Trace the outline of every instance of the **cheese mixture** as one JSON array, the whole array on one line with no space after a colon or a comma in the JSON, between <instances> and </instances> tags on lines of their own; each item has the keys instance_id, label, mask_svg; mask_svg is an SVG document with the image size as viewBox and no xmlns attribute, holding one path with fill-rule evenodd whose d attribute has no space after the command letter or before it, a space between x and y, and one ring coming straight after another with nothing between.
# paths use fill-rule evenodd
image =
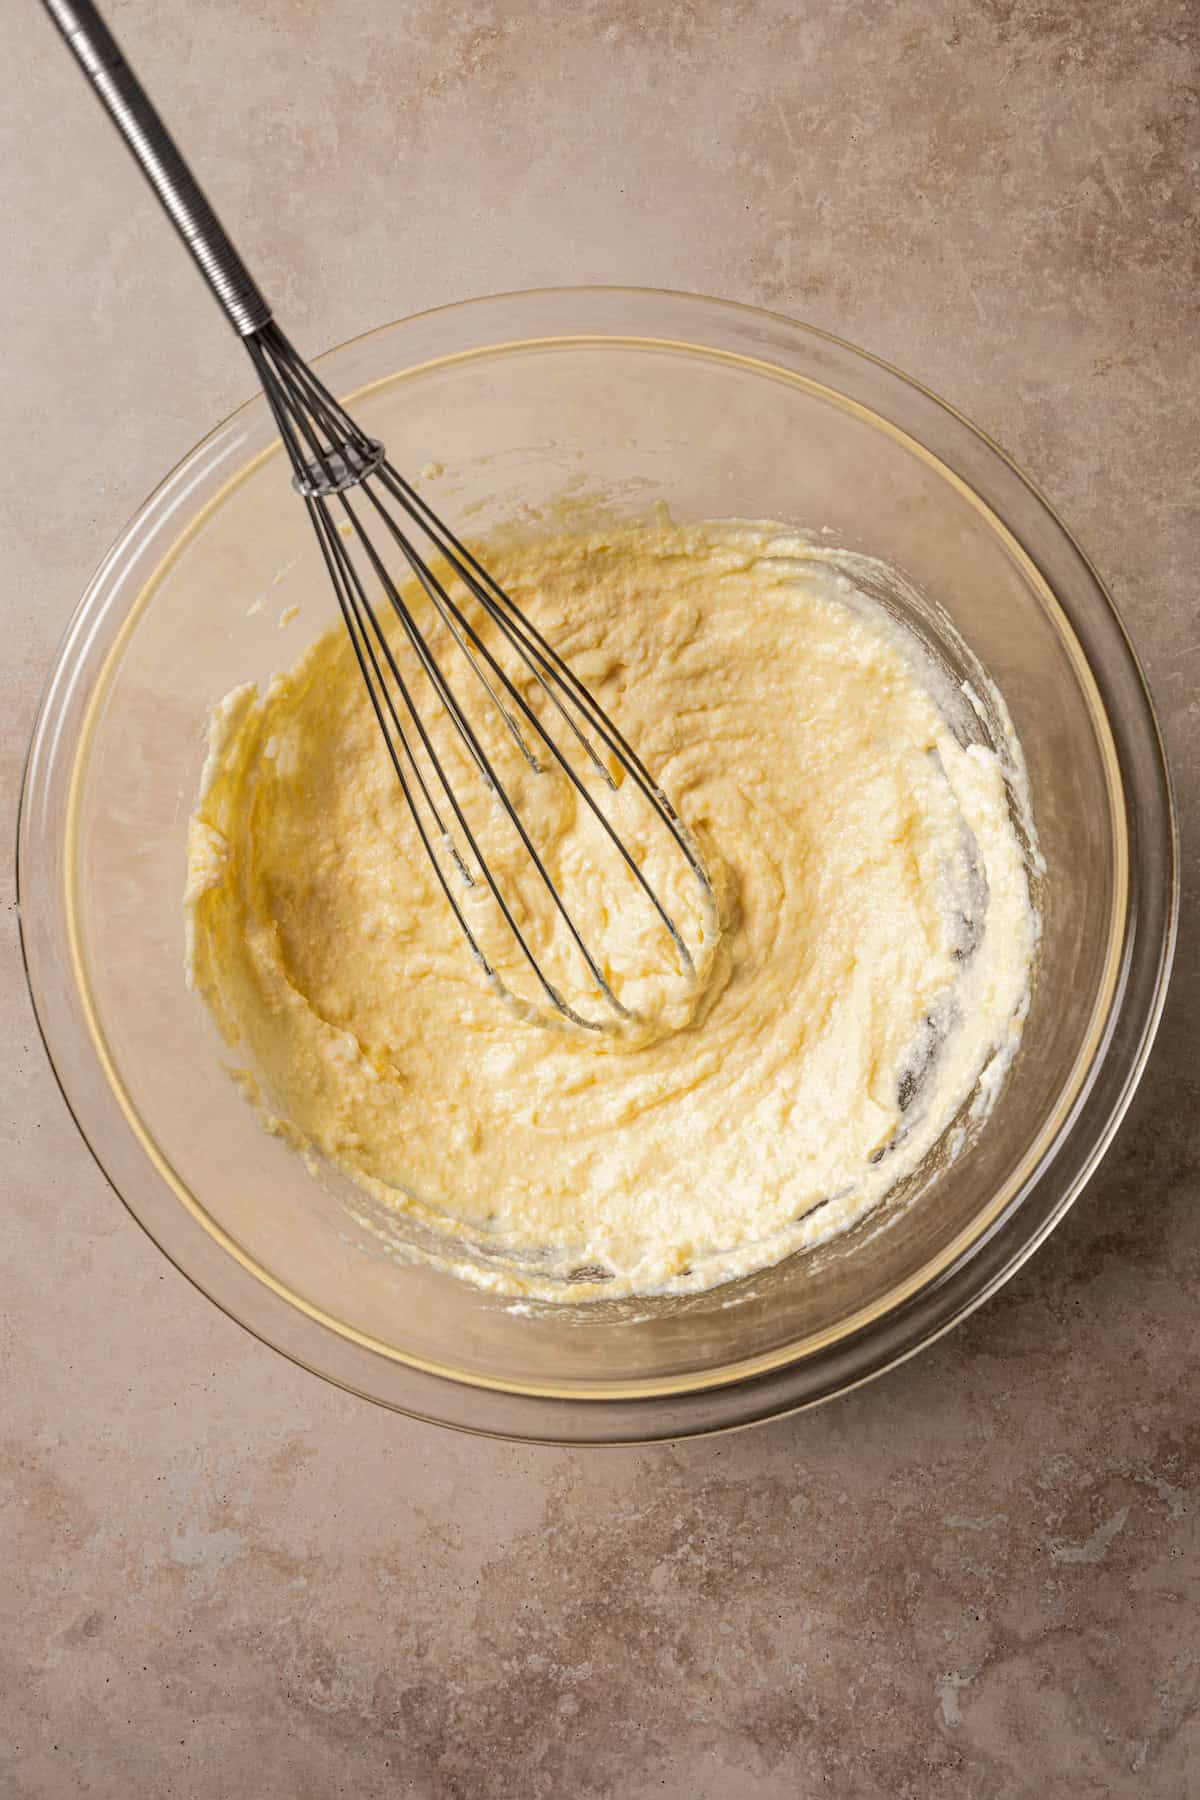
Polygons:
<instances>
[{"instance_id":1,"label":"cheese mixture","mask_svg":"<svg viewBox=\"0 0 1200 1800\"><path fill-rule=\"evenodd\" d=\"M189 969L269 1127L354 1182L403 1231L408 1221L458 1274L506 1294L571 1299L707 1287L845 1230L923 1163L954 1122L993 1094L1022 1031L1037 929L1020 834L1023 774L1012 732L1000 755L986 746L962 694L854 577L869 566L776 525L657 525L487 546L482 558L598 700L677 808L712 884L706 887L628 779L613 793L592 771L583 784L631 847L692 957L690 970L581 797L552 765L537 775L503 725L484 744L626 1018L620 1020L584 967L493 795L456 749L438 707L431 728L481 850L551 981L594 1029L547 1028L542 995L483 881L466 888L449 852L452 837L475 876L481 872L448 813L434 852L495 979L471 955L417 834L340 622L263 692L235 691L215 712L201 799L190 829ZM410 602L449 674L457 653L417 598ZM419 692L413 656L394 630L397 664ZM488 697L453 675L475 721Z\"/></svg>"}]
</instances>

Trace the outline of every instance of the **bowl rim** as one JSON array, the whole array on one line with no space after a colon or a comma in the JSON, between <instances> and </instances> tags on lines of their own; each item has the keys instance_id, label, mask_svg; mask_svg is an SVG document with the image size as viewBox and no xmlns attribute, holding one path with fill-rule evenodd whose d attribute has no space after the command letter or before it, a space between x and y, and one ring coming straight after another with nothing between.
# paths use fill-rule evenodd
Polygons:
<instances>
[{"instance_id":1,"label":"bowl rim","mask_svg":"<svg viewBox=\"0 0 1200 1800\"><path fill-rule=\"evenodd\" d=\"M42 767L57 688L69 673L80 632L103 601L106 580L187 478L246 415L263 411L262 397L254 394L203 437L157 485L128 521L97 568L63 634L38 709L25 762L17 822L17 907L24 965L34 1012L53 1073L84 1141L127 1209L182 1273L237 1322L306 1368L382 1405L486 1434L563 1442L639 1441L723 1429L810 1405L871 1379L951 1329L1009 1278L1068 1210L1107 1149L1140 1080L1164 1003L1176 933L1179 899L1178 832L1168 767L1148 688L1127 633L1099 576L1045 496L994 441L931 390L871 352L776 312L680 291L607 285L526 290L462 301L375 327L314 359L331 361L417 325L523 305L586 304L603 297L672 305L755 325L770 322L800 343L816 339L923 399L1003 463L1077 558L1100 602L1092 623L1132 679L1137 718L1115 716L1105 703L1105 684L1075 632L1075 620L1018 537L976 489L910 431L833 387L824 390L920 452L972 498L1025 564L1036 586L1066 626L1112 740L1117 785L1127 818L1132 802L1119 751L1121 738L1139 735L1155 776L1169 875L1155 930L1153 896L1138 892L1141 871L1126 858L1128 914L1114 922L1106 990L1098 1002L1069 1103L1049 1119L1022 1163L1036 1164L929 1265L813 1349L797 1344L741 1364L665 1381L545 1388L495 1381L429 1363L369 1338L291 1293L238 1246L186 1189L144 1129L109 1061L73 936L73 972L103 1080L156 1171L223 1250L319 1332L341 1334L369 1356L416 1377L404 1395L382 1394L322 1360L290 1333L248 1320L232 1295L187 1265L117 1182L76 1106L55 1045L71 1022L58 1015L38 971L23 904L23 875L32 864L37 891L36 842L30 840L31 794ZM184 524L119 617L87 696L85 723L73 752L64 835L65 883L72 889L76 793L96 705L122 642L174 556L226 493L279 448L275 443L246 458ZM1077 1137L1120 1014L1128 1042L1115 1085L1059 1188L1030 1210L1069 1134ZM484 338L466 350L400 364L390 373L358 386L357 395L464 355L495 354L548 341L617 341L621 332L562 329L516 339ZM490 1398L506 1396L505 1418L496 1426L446 1403L448 1390L466 1388L486 1411ZM822 382L763 356L735 356L820 390ZM1130 980L1130 931L1142 928L1142 994ZM692 339L673 331L666 343L720 355L700 329ZM823 1358L828 1366L821 1380L795 1383L798 1368L812 1375ZM631 331L626 340L653 342L644 331Z\"/></svg>"}]
</instances>

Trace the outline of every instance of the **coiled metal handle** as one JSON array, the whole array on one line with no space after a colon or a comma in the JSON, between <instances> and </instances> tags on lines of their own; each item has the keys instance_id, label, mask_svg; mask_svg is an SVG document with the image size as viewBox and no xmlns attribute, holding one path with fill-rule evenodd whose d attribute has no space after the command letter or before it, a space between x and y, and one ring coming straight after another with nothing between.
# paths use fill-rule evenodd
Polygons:
<instances>
[{"instance_id":1,"label":"coiled metal handle","mask_svg":"<svg viewBox=\"0 0 1200 1800\"><path fill-rule=\"evenodd\" d=\"M272 318L271 309L233 245L158 114L91 0L43 0L43 4L71 49L237 333L245 338L260 330Z\"/></svg>"}]
</instances>

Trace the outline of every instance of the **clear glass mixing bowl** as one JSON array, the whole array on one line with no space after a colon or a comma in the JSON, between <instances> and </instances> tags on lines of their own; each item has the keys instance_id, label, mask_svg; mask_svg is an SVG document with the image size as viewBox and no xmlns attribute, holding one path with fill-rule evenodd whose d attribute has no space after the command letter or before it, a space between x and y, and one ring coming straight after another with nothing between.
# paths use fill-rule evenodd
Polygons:
<instances>
[{"instance_id":1,"label":"clear glass mixing bowl","mask_svg":"<svg viewBox=\"0 0 1200 1800\"><path fill-rule=\"evenodd\" d=\"M243 1325L314 1371L385 1404L463 1428L564 1442L630 1441L721 1429L813 1402L865 1379L932 1339L995 1290L1063 1214L1099 1160L1135 1088L1164 999L1176 910L1176 851L1168 777L1149 699L1130 645L1096 575L1053 513L1000 451L933 396L864 352L786 319L716 301L660 292L593 288L494 297L391 324L322 358L322 374L406 472L445 465L430 497L450 520L476 533L566 497L633 516L664 500L678 519L761 516L831 530L843 544L897 564L945 610L1001 687L1024 747L1046 871L1041 954L1023 1046L986 1128L930 1190L820 1251L698 1297L512 1310L505 1302L384 1250L284 1143L268 1137L224 1070L217 1036L183 980L185 842L211 704L233 686L285 667L335 611L311 532L286 476L265 404L256 398L215 431L164 481L105 559L68 628L30 745L19 835L20 917L31 991L53 1064L79 1125L118 1193L174 1263ZM281 634L280 611L296 604L300 620Z\"/></svg>"}]
</instances>

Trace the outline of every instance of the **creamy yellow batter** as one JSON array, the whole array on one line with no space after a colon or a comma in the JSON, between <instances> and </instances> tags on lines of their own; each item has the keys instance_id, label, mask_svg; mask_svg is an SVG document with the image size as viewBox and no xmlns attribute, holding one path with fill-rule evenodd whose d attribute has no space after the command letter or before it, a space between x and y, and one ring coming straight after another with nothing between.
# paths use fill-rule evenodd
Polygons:
<instances>
[{"instance_id":1,"label":"creamy yellow batter","mask_svg":"<svg viewBox=\"0 0 1200 1800\"><path fill-rule=\"evenodd\" d=\"M484 558L637 748L694 835L711 875L719 921L684 861L621 789L616 812L696 957L691 979L629 881L600 861L593 827L559 775L532 775L507 737L494 747L573 909L635 1021L621 1033L548 1030L507 1007L470 956L420 847L340 623L265 691L237 690L218 709L190 840L190 968L269 1124L444 1241L446 1260L467 1278L507 1293L572 1298L708 1286L845 1229L916 1168L972 1099L993 1091L1021 1034L1036 932L1023 848L1010 816L1022 776L1015 741L999 756L948 723L947 688L918 643L854 586L847 561L776 525L661 525L490 546ZM524 991L487 896L472 896L468 916L506 981ZM565 985L573 978L559 929L533 898L520 916ZM486 852L507 867L486 796L477 821Z\"/></svg>"}]
</instances>

